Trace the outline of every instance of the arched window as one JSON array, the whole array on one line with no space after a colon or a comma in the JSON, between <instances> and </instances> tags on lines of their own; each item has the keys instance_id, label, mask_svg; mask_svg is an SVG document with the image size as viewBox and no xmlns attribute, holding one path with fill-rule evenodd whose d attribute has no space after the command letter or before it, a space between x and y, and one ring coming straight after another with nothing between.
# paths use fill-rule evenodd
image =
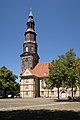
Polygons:
<instances>
[{"instance_id":1,"label":"arched window","mask_svg":"<svg viewBox=\"0 0 80 120\"><path fill-rule=\"evenodd\" d=\"M27 48L26 46L26 52L30 51L29 50L28 46Z\"/></svg>"},{"instance_id":2,"label":"arched window","mask_svg":"<svg viewBox=\"0 0 80 120\"><path fill-rule=\"evenodd\" d=\"M34 48L35 47L31 46L31 52L34 52Z\"/></svg>"},{"instance_id":3,"label":"arched window","mask_svg":"<svg viewBox=\"0 0 80 120\"><path fill-rule=\"evenodd\" d=\"M25 59L24 64L25 69L28 68L28 59Z\"/></svg>"},{"instance_id":4,"label":"arched window","mask_svg":"<svg viewBox=\"0 0 80 120\"><path fill-rule=\"evenodd\" d=\"M44 80L41 80L41 88L44 88Z\"/></svg>"}]
</instances>

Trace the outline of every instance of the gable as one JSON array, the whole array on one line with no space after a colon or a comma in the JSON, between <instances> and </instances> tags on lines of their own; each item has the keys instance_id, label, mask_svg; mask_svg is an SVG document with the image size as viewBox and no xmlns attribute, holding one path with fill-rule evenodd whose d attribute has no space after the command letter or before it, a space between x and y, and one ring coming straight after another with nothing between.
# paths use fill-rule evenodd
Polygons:
<instances>
[{"instance_id":1,"label":"gable","mask_svg":"<svg viewBox=\"0 0 80 120\"><path fill-rule=\"evenodd\" d=\"M31 76L32 74L29 69L26 69L24 73L23 72L22 76Z\"/></svg>"}]
</instances>

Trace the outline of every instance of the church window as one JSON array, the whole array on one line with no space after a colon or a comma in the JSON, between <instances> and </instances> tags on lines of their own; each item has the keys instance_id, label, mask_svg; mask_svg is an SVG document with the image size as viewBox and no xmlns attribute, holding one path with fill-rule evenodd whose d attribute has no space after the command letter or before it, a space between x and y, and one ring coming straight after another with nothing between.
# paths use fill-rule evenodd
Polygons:
<instances>
[{"instance_id":1,"label":"church window","mask_svg":"<svg viewBox=\"0 0 80 120\"><path fill-rule=\"evenodd\" d=\"M54 95L54 91L51 91L51 95Z\"/></svg>"},{"instance_id":2,"label":"church window","mask_svg":"<svg viewBox=\"0 0 80 120\"><path fill-rule=\"evenodd\" d=\"M31 51L34 52L34 49L32 45L31 47Z\"/></svg>"},{"instance_id":3,"label":"church window","mask_svg":"<svg viewBox=\"0 0 80 120\"><path fill-rule=\"evenodd\" d=\"M28 46L27 48L26 46L26 52L30 51L29 50Z\"/></svg>"},{"instance_id":4,"label":"church window","mask_svg":"<svg viewBox=\"0 0 80 120\"><path fill-rule=\"evenodd\" d=\"M44 95L44 91L41 91L41 95Z\"/></svg>"},{"instance_id":5,"label":"church window","mask_svg":"<svg viewBox=\"0 0 80 120\"><path fill-rule=\"evenodd\" d=\"M28 91L26 91L26 95L28 95Z\"/></svg>"},{"instance_id":6,"label":"church window","mask_svg":"<svg viewBox=\"0 0 80 120\"><path fill-rule=\"evenodd\" d=\"M41 80L41 88L44 88L44 80Z\"/></svg>"},{"instance_id":7,"label":"church window","mask_svg":"<svg viewBox=\"0 0 80 120\"><path fill-rule=\"evenodd\" d=\"M28 59L25 59L24 63L25 69L28 68Z\"/></svg>"},{"instance_id":8,"label":"church window","mask_svg":"<svg viewBox=\"0 0 80 120\"><path fill-rule=\"evenodd\" d=\"M28 83L28 79L25 79L25 83Z\"/></svg>"},{"instance_id":9,"label":"church window","mask_svg":"<svg viewBox=\"0 0 80 120\"><path fill-rule=\"evenodd\" d=\"M25 89L28 89L28 85L27 86L26 84Z\"/></svg>"}]
</instances>

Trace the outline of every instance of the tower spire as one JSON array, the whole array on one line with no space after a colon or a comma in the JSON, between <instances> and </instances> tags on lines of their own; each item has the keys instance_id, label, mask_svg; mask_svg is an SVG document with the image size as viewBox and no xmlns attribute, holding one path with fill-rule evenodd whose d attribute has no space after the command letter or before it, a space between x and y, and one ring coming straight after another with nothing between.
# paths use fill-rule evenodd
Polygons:
<instances>
[{"instance_id":1,"label":"tower spire","mask_svg":"<svg viewBox=\"0 0 80 120\"><path fill-rule=\"evenodd\" d=\"M32 8L30 8L30 10L29 17L33 17Z\"/></svg>"},{"instance_id":2,"label":"tower spire","mask_svg":"<svg viewBox=\"0 0 80 120\"><path fill-rule=\"evenodd\" d=\"M27 68L31 68L32 69L36 66L39 61L39 57L37 52L37 48L36 35L34 27L35 25L32 12L32 9L30 9L30 14L29 12L28 20L26 26L27 24L27 28L25 34L25 39L23 45L23 53L21 55L21 73L23 73Z\"/></svg>"},{"instance_id":3,"label":"tower spire","mask_svg":"<svg viewBox=\"0 0 80 120\"><path fill-rule=\"evenodd\" d=\"M35 25L32 12L32 11L31 7L30 10L27 23L27 31L31 31L30 30L34 32L35 31L34 28Z\"/></svg>"}]
</instances>

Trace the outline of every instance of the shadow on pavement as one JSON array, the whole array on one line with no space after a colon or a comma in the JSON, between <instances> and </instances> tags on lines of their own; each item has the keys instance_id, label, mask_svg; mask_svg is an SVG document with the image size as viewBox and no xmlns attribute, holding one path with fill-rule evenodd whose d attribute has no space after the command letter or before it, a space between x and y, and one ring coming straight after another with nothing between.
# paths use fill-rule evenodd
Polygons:
<instances>
[{"instance_id":1,"label":"shadow on pavement","mask_svg":"<svg viewBox=\"0 0 80 120\"><path fill-rule=\"evenodd\" d=\"M0 111L0 120L80 120L80 110L79 112L69 111L57 111L43 110L16 110L14 111Z\"/></svg>"},{"instance_id":2,"label":"shadow on pavement","mask_svg":"<svg viewBox=\"0 0 80 120\"><path fill-rule=\"evenodd\" d=\"M55 102L80 102L80 98L78 97L77 97L72 100L70 96L68 99L61 99L57 100L59 99L54 99Z\"/></svg>"}]
</instances>

